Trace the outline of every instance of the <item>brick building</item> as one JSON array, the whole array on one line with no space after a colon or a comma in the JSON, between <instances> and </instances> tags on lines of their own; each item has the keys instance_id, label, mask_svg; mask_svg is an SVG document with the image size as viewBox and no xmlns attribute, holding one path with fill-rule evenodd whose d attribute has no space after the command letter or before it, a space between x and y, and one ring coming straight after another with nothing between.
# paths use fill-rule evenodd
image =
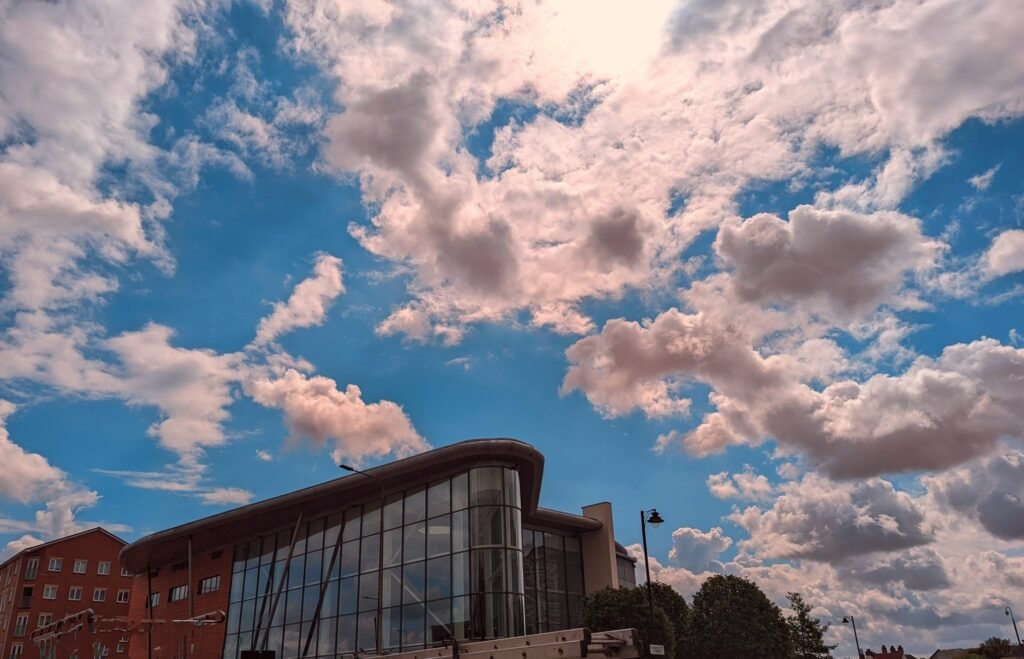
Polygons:
<instances>
[{"instance_id":1,"label":"brick building","mask_svg":"<svg viewBox=\"0 0 1024 659\"><path fill-rule=\"evenodd\" d=\"M437 645L448 639L493 639L579 627L583 595L632 581L633 561L615 541L610 503L587 505L580 515L538 507L545 458L532 445L509 439L484 439L458 443L152 534L129 545L121 553L122 564L133 573L131 617L137 629L131 634L130 659L237 659L243 649L272 649L279 659L350 657L359 650L406 651ZM222 624L195 627L184 620L221 611L227 616Z\"/></svg>"},{"instance_id":2,"label":"brick building","mask_svg":"<svg viewBox=\"0 0 1024 659\"><path fill-rule=\"evenodd\" d=\"M120 567L118 556L126 542L101 528L86 531L25 549L0 565L0 659L37 659L42 652L31 643L29 637L33 630L65 616L89 609L102 619L126 618L129 610L131 579ZM85 628L72 635L64 636L55 646L55 656L61 659L93 659L95 643L101 643L100 654L109 657L126 656L128 636L122 631L107 631L111 624L100 624L95 634Z\"/></svg>"}]
</instances>

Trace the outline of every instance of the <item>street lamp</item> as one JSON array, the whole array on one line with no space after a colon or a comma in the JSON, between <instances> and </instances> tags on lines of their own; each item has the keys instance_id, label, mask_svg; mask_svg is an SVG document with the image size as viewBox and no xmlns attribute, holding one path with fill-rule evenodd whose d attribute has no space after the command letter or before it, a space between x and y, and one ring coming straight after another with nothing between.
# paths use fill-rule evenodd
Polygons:
<instances>
[{"instance_id":1,"label":"street lamp","mask_svg":"<svg viewBox=\"0 0 1024 659\"><path fill-rule=\"evenodd\" d=\"M1015 619L1013 615L1012 610L1008 605L1005 609L1004 613L1011 618L1016 637L1023 656L1024 656L1024 644L1021 643L1021 639L1018 631Z\"/></svg>"},{"instance_id":2,"label":"street lamp","mask_svg":"<svg viewBox=\"0 0 1024 659\"><path fill-rule=\"evenodd\" d=\"M859 640L857 634L855 620L853 616L844 616L842 620L842 624L852 624L853 632L854 632L856 648L858 653L858 658L862 658L864 656L861 652L859 644Z\"/></svg>"},{"instance_id":3,"label":"street lamp","mask_svg":"<svg viewBox=\"0 0 1024 659\"><path fill-rule=\"evenodd\" d=\"M651 510L640 510L643 549L644 553L647 586L649 605L649 614L648 647L652 643L654 635L654 611L653 592L650 573L646 532L646 525L649 524L655 528L661 525L664 521L661 517L656 509L652 508Z\"/></svg>"},{"instance_id":4,"label":"street lamp","mask_svg":"<svg viewBox=\"0 0 1024 659\"><path fill-rule=\"evenodd\" d=\"M376 475L362 471L346 464L339 464L340 468L346 471L365 476L375 480L380 485L380 508L379 513L381 517L378 557L378 583L377 606L375 625L375 641L376 653L379 655L383 654L382 641L383 609L382 605L383 597L383 556L384 550L383 535L383 515L385 504L385 490L384 481Z\"/></svg>"}]
</instances>

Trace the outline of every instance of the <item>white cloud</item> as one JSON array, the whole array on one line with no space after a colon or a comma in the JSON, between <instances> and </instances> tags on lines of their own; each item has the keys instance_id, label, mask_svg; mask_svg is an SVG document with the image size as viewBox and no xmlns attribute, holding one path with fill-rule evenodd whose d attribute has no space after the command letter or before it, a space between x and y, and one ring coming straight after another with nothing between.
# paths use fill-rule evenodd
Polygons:
<instances>
[{"instance_id":1,"label":"white cloud","mask_svg":"<svg viewBox=\"0 0 1024 659\"><path fill-rule=\"evenodd\" d=\"M1002 164L998 164L984 172L969 178L968 181L970 185L979 191L986 191L990 186L997 172L998 172Z\"/></svg>"},{"instance_id":2,"label":"white cloud","mask_svg":"<svg viewBox=\"0 0 1024 659\"><path fill-rule=\"evenodd\" d=\"M199 493L198 496L203 503L209 505L245 505L251 502L253 498L252 492L239 488L222 487Z\"/></svg>"},{"instance_id":3,"label":"white cloud","mask_svg":"<svg viewBox=\"0 0 1024 659\"><path fill-rule=\"evenodd\" d=\"M715 527L706 532L692 528L685 527L676 529L672 534L672 547L669 552L668 557L670 562L695 572L699 572L708 569L710 563L730 547L733 543L732 539L725 535L721 527Z\"/></svg>"},{"instance_id":4,"label":"white cloud","mask_svg":"<svg viewBox=\"0 0 1024 659\"><path fill-rule=\"evenodd\" d=\"M346 292L342 279L342 260L328 254L318 254L314 268L314 274L296 286L286 303L275 303L273 312L259 322L254 343L258 346L264 345L295 329L310 327L322 324L330 307L336 298Z\"/></svg>"},{"instance_id":5,"label":"white cloud","mask_svg":"<svg viewBox=\"0 0 1024 659\"><path fill-rule=\"evenodd\" d=\"M273 461L274 458L272 454L267 451L263 450L257 450L256 453L257 458L261 461L268 462Z\"/></svg>"},{"instance_id":6,"label":"white cloud","mask_svg":"<svg viewBox=\"0 0 1024 659\"><path fill-rule=\"evenodd\" d=\"M731 474L725 471L709 475L706 482L709 492L718 499L737 499L749 501L763 501L771 499L775 493L775 489L765 475L755 473L751 465L744 465L743 471Z\"/></svg>"},{"instance_id":7,"label":"white cloud","mask_svg":"<svg viewBox=\"0 0 1024 659\"><path fill-rule=\"evenodd\" d=\"M997 236L982 258L982 265L990 277L997 277L1024 270L1024 230L1011 229L1003 232Z\"/></svg>"}]
</instances>

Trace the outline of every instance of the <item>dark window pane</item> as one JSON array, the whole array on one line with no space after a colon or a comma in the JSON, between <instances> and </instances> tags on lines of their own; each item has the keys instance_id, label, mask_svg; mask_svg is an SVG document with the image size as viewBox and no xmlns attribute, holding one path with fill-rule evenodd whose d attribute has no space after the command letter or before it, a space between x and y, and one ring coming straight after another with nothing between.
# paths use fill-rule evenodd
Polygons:
<instances>
[{"instance_id":1,"label":"dark window pane","mask_svg":"<svg viewBox=\"0 0 1024 659\"><path fill-rule=\"evenodd\" d=\"M427 561L426 599L430 600L451 597L451 560L447 555Z\"/></svg>"},{"instance_id":2,"label":"dark window pane","mask_svg":"<svg viewBox=\"0 0 1024 659\"><path fill-rule=\"evenodd\" d=\"M497 505L502 503L502 492L503 488L502 475L503 470L499 467L483 467L470 470L470 505Z\"/></svg>"},{"instance_id":3,"label":"dark window pane","mask_svg":"<svg viewBox=\"0 0 1024 659\"><path fill-rule=\"evenodd\" d=\"M339 513L327 518L324 536L324 544L325 550L329 551L333 548L339 537L341 529L342 517Z\"/></svg>"},{"instance_id":4,"label":"dark window pane","mask_svg":"<svg viewBox=\"0 0 1024 659\"><path fill-rule=\"evenodd\" d=\"M385 648L399 648L401 641L401 607L395 607L383 610L382 643Z\"/></svg>"},{"instance_id":5,"label":"dark window pane","mask_svg":"<svg viewBox=\"0 0 1024 659\"><path fill-rule=\"evenodd\" d=\"M302 589L296 589L285 592L282 597L280 606L285 604L285 599L287 604L284 622L287 625L301 622L303 591Z\"/></svg>"},{"instance_id":6,"label":"dark window pane","mask_svg":"<svg viewBox=\"0 0 1024 659\"><path fill-rule=\"evenodd\" d=\"M376 648L375 626L376 610L359 613L358 620L357 649L368 650Z\"/></svg>"},{"instance_id":7,"label":"dark window pane","mask_svg":"<svg viewBox=\"0 0 1024 659\"><path fill-rule=\"evenodd\" d=\"M387 497L384 509L384 526L385 530L400 527L402 524L402 514L403 498L401 494L394 494Z\"/></svg>"},{"instance_id":8,"label":"dark window pane","mask_svg":"<svg viewBox=\"0 0 1024 659\"><path fill-rule=\"evenodd\" d=\"M523 596L516 594L508 594L508 609L509 619L507 632L509 636L520 636L525 634L525 624L524 603Z\"/></svg>"},{"instance_id":9,"label":"dark window pane","mask_svg":"<svg viewBox=\"0 0 1024 659\"><path fill-rule=\"evenodd\" d=\"M261 542L259 538L248 543L246 563L245 566L247 570L258 566L261 552Z\"/></svg>"},{"instance_id":10,"label":"dark window pane","mask_svg":"<svg viewBox=\"0 0 1024 659\"><path fill-rule=\"evenodd\" d=\"M341 554L341 563L340 572L341 576L349 576L357 573L359 565L359 540L355 540L343 543Z\"/></svg>"},{"instance_id":11,"label":"dark window pane","mask_svg":"<svg viewBox=\"0 0 1024 659\"><path fill-rule=\"evenodd\" d=\"M275 650L280 657L283 640L284 629L282 625L276 627L272 627L268 636L268 641L267 648L271 650Z\"/></svg>"},{"instance_id":12,"label":"dark window pane","mask_svg":"<svg viewBox=\"0 0 1024 659\"><path fill-rule=\"evenodd\" d=\"M473 595L473 629L476 634L486 639L501 638L508 636L508 603L506 594Z\"/></svg>"},{"instance_id":13,"label":"dark window pane","mask_svg":"<svg viewBox=\"0 0 1024 659\"><path fill-rule=\"evenodd\" d=\"M525 602L526 634L533 634L538 632L539 628L537 622L537 607L536 598L537 594L534 588L526 587L524 601Z\"/></svg>"},{"instance_id":14,"label":"dark window pane","mask_svg":"<svg viewBox=\"0 0 1024 659\"><path fill-rule=\"evenodd\" d=\"M263 539L262 544L262 552L259 561L260 566L267 566L273 563L275 559L275 553L274 549L275 545L275 536L270 536Z\"/></svg>"},{"instance_id":15,"label":"dark window pane","mask_svg":"<svg viewBox=\"0 0 1024 659\"><path fill-rule=\"evenodd\" d=\"M340 583L339 612L342 615L354 613L358 610L358 577L353 577L342 579Z\"/></svg>"},{"instance_id":16,"label":"dark window pane","mask_svg":"<svg viewBox=\"0 0 1024 659\"><path fill-rule=\"evenodd\" d=\"M566 580L568 592L576 594L583 594L583 576L582 567L578 565L570 565L572 564L566 566Z\"/></svg>"},{"instance_id":17,"label":"dark window pane","mask_svg":"<svg viewBox=\"0 0 1024 659\"><path fill-rule=\"evenodd\" d=\"M509 469L504 469L504 503L517 508L521 507L520 495L519 476L515 470Z\"/></svg>"},{"instance_id":18,"label":"dark window pane","mask_svg":"<svg viewBox=\"0 0 1024 659\"><path fill-rule=\"evenodd\" d=\"M359 611L375 610L377 607L377 592L379 575L375 572L360 575L359 600Z\"/></svg>"},{"instance_id":19,"label":"dark window pane","mask_svg":"<svg viewBox=\"0 0 1024 659\"><path fill-rule=\"evenodd\" d=\"M504 527L503 508L499 506L481 506L470 509L471 516L472 548L504 545Z\"/></svg>"},{"instance_id":20,"label":"dark window pane","mask_svg":"<svg viewBox=\"0 0 1024 659\"><path fill-rule=\"evenodd\" d=\"M568 607L567 628L574 628L582 626L582 601L580 596L576 595L568 595Z\"/></svg>"},{"instance_id":21,"label":"dark window pane","mask_svg":"<svg viewBox=\"0 0 1024 659\"><path fill-rule=\"evenodd\" d=\"M469 556L467 552L453 554L452 559L452 593L454 596L465 595L470 592L470 585Z\"/></svg>"},{"instance_id":22,"label":"dark window pane","mask_svg":"<svg viewBox=\"0 0 1024 659\"><path fill-rule=\"evenodd\" d=\"M433 485L428 490L427 495L428 517L434 517L440 515L449 513L451 509L451 486L450 481L446 480Z\"/></svg>"},{"instance_id":23,"label":"dark window pane","mask_svg":"<svg viewBox=\"0 0 1024 659\"><path fill-rule=\"evenodd\" d=\"M473 549L471 553L472 593L497 592L506 592L506 574L504 549Z\"/></svg>"},{"instance_id":24,"label":"dark window pane","mask_svg":"<svg viewBox=\"0 0 1024 659\"><path fill-rule=\"evenodd\" d=\"M242 633L253 629L254 624L255 606L256 600L246 600L242 602L240 614L240 622L239 629Z\"/></svg>"},{"instance_id":25,"label":"dark window pane","mask_svg":"<svg viewBox=\"0 0 1024 659\"><path fill-rule=\"evenodd\" d=\"M403 532L401 528L396 528L384 532L383 536L384 544L383 552L384 566L388 567L401 564L402 560L402 536Z\"/></svg>"},{"instance_id":26,"label":"dark window pane","mask_svg":"<svg viewBox=\"0 0 1024 659\"><path fill-rule=\"evenodd\" d=\"M304 523L300 528L294 547L293 554L301 554L306 552L306 526Z\"/></svg>"},{"instance_id":27,"label":"dark window pane","mask_svg":"<svg viewBox=\"0 0 1024 659\"><path fill-rule=\"evenodd\" d=\"M342 535L342 540L347 541L354 540L360 536L361 506L355 506L344 511L344 523Z\"/></svg>"},{"instance_id":28,"label":"dark window pane","mask_svg":"<svg viewBox=\"0 0 1024 659\"><path fill-rule=\"evenodd\" d=\"M323 549L324 518L320 518L309 522L307 537L307 544L306 551L309 552Z\"/></svg>"},{"instance_id":29,"label":"dark window pane","mask_svg":"<svg viewBox=\"0 0 1024 659\"><path fill-rule=\"evenodd\" d=\"M405 527L404 532L404 545L403 560L405 563L421 560L425 557L426 541L426 527L424 522L418 522Z\"/></svg>"},{"instance_id":30,"label":"dark window pane","mask_svg":"<svg viewBox=\"0 0 1024 659\"><path fill-rule=\"evenodd\" d=\"M333 581L328 583L324 597L321 610L321 618L335 617L338 613L338 600L339 582Z\"/></svg>"},{"instance_id":31,"label":"dark window pane","mask_svg":"<svg viewBox=\"0 0 1024 659\"><path fill-rule=\"evenodd\" d=\"M538 587L537 580L538 575L537 560L537 551L533 544L533 532L529 530L524 530L524 551L523 558L524 584L527 589L535 589Z\"/></svg>"},{"instance_id":32,"label":"dark window pane","mask_svg":"<svg viewBox=\"0 0 1024 659\"><path fill-rule=\"evenodd\" d=\"M426 623L427 643L438 644L448 639L452 636L451 624L451 601L447 599L429 602L427 605L427 618Z\"/></svg>"},{"instance_id":33,"label":"dark window pane","mask_svg":"<svg viewBox=\"0 0 1024 659\"><path fill-rule=\"evenodd\" d=\"M505 515L508 523L507 528L506 541L508 546L522 549L521 511L513 508L505 508Z\"/></svg>"},{"instance_id":34,"label":"dark window pane","mask_svg":"<svg viewBox=\"0 0 1024 659\"><path fill-rule=\"evenodd\" d=\"M419 602L423 600L425 588L425 562L406 564L403 568L403 603Z\"/></svg>"},{"instance_id":35,"label":"dark window pane","mask_svg":"<svg viewBox=\"0 0 1024 659\"><path fill-rule=\"evenodd\" d=\"M403 606L402 625L402 643L403 649L414 649L418 647L422 647L424 643L424 629L425 607L422 603Z\"/></svg>"},{"instance_id":36,"label":"dark window pane","mask_svg":"<svg viewBox=\"0 0 1024 659\"><path fill-rule=\"evenodd\" d=\"M225 639L223 654L223 659L235 659L238 653L238 636L233 634L228 634Z\"/></svg>"},{"instance_id":37,"label":"dark window pane","mask_svg":"<svg viewBox=\"0 0 1024 659\"><path fill-rule=\"evenodd\" d=\"M288 529L277 533L276 549L275 554L275 561L283 560L287 558L291 542L292 530Z\"/></svg>"},{"instance_id":38,"label":"dark window pane","mask_svg":"<svg viewBox=\"0 0 1024 659\"><path fill-rule=\"evenodd\" d=\"M361 522L361 535L365 537L380 532L380 502L374 502L363 505L363 512Z\"/></svg>"},{"instance_id":39,"label":"dark window pane","mask_svg":"<svg viewBox=\"0 0 1024 659\"><path fill-rule=\"evenodd\" d=\"M402 584L402 567L396 567L384 570L384 593L382 606L386 607L397 606L401 604Z\"/></svg>"},{"instance_id":40,"label":"dark window pane","mask_svg":"<svg viewBox=\"0 0 1024 659\"><path fill-rule=\"evenodd\" d=\"M417 490L407 493L405 499L404 522L407 525L412 523L421 521L426 518L426 490L422 487Z\"/></svg>"},{"instance_id":41,"label":"dark window pane","mask_svg":"<svg viewBox=\"0 0 1024 659\"><path fill-rule=\"evenodd\" d=\"M287 583L288 589L302 586L305 574L304 569L305 556L300 554L291 558Z\"/></svg>"},{"instance_id":42,"label":"dark window pane","mask_svg":"<svg viewBox=\"0 0 1024 659\"><path fill-rule=\"evenodd\" d=\"M244 572L240 572L232 575L229 601L233 603L241 600L244 586Z\"/></svg>"},{"instance_id":43,"label":"dark window pane","mask_svg":"<svg viewBox=\"0 0 1024 659\"><path fill-rule=\"evenodd\" d=\"M230 603L228 611L227 630L227 634L236 633L238 632L241 616L241 608L242 606L240 602Z\"/></svg>"},{"instance_id":44,"label":"dark window pane","mask_svg":"<svg viewBox=\"0 0 1024 659\"><path fill-rule=\"evenodd\" d=\"M250 648L252 643L253 636L253 632L249 632L247 633L243 633L238 636L238 643L239 651Z\"/></svg>"},{"instance_id":45,"label":"dark window pane","mask_svg":"<svg viewBox=\"0 0 1024 659\"><path fill-rule=\"evenodd\" d=\"M270 623L273 626L279 626L284 624L286 609L286 602L287 592L281 594L276 608L273 613ZM268 606L267 615L270 615L269 607L270 603Z\"/></svg>"},{"instance_id":46,"label":"dark window pane","mask_svg":"<svg viewBox=\"0 0 1024 659\"><path fill-rule=\"evenodd\" d=\"M452 628L453 636L458 639L465 639L469 637L470 615L469 597L456 597L452 599Z\"/></svg>"},{"instance_id":47,"label":"dark window pane","mask_svg":"<svg viewBox=\"0 0 1024 659\"><path fill-rule=\"evenodd\" d=\"M566 597L565 593L555 593L549 592L547 598L548 629L551 631L563 630L568 628L568 619Z\"/></svg>"},{"instance_id":48,"label":"dark window pane","mask_svg":"<svg viewBox=\"0 0 1024 659\"><path fill-rule=\"evenodd\" d=\"M564 564L563 538L558 535L547 533L543 535L545 545L543 554L544 566L543 574L547 590L565 591L566 587Z\"/></svg>"},{"instance_id":49,"label":"dark window pane","mask_svg":"<svg viewBox=\"0 0 1024 659\"><path fill-rule=\"evenodd\" d=\"M467 509L452 514L452 551L462 551L469 548L469 522Z\"/></svg>"},{"instance_id":50,"label":"dark window pane","mask_svg":"<svg viewBox=\"0 0 1024 659\"><path fill-rule=\"evenodd\" d=\"M303 601L302 622L308 622L313 620L316 612L316 608L319 597L320 591L319 587L314 586L312 587L306 587L303 592Z\"/></svg>"},{"instance_id":51,"label":"dark window pane","mask_svg":"<svg viewBox=\"0 0 1024 659\"><path fill-rule=\"evenodd\" d=\"M364 572L376 569L379 563L380 537L379 535L363 537L360 558L360 572Z\"/></svg>"},{"instance_id":52,"label":"dark window pane","mask_svg":"<svg viewBox=\"0 0 1024 659\"><path fill-rule=\"evenodd\" d=\"M578 537L564 537L563 542L567 565L582 566L582 560L579 540Z\"/></svg>"},{"instance_id":53,"label":"dark window pane","mask_svg":"<svg viewBox=\"0 0 1024 659\"><path fill-rule=\"evenodd\" d=\"M508 592L519 593L523 592L523 579L522 554L517 550L506 550L506 570L507 578L505 590Z\"/></svg>"},{"instance_id":54,"label":"dark window pane","mask_svg":"<svg viewBox=\"0 0 1024 659\"><path fill-rule=\"evenodd\" d=\"M313 584L317 584L321 581L322 573L322 551L315 551L306 555L305 570L305 577L304 582L306 585Z\"/></svg>"},{"instance_id":55,"label":"dark window pane","mask_svg":"<svg viewBox=\"0 0 1024 659\"><path fill-rule=\"evenodd\" d=\"M331 617L321 619L318 625L317 638L313 639L317 647L317 655L322 656L328 656L333 658L335 651L336 625L336 619ZM310 656L313 656L312 646L310 649Z\"/></svg>"},{"instance_id":56,"label":"dark window pane","mask_svg":"<svg viewBox=\"0 0 1024 659\"><path fill-rule=\"evenodd\" d=\"M300 651L301 633L301 628L299 624L293 624L285 626L283 637L282 659L296 659L299 655Z\"/></svg>"},{"instance_id":57,"label":"dark window pane","mask_svg":"<svg viewBox=\"0 0 1024 659\"><path fill-rule=\"evenodd\" d=\"M338 619L337 630L337 638L336 651L340 653L343 652L353 652L356 648L356 615L349 615L347 616L342 616Z\"/></svg>"},{"instance_id":58,"label":"dark window pane","mask_svg":"<svg viewBox=\"0 0 1024 659\"><path fill-rule=\"evenodd\" d=\"M266 565L261 565L257 570L256 578L257 582L257 597L263 598L268 592L273 592L272 568L272 564L268 564Z\"/></svg>"},{"instance_id":59,"label":"dark window pane","mask_svg":"<svg viewBox=\"0 0 1024 659\"><path fill-rule=\"evenodd\" d=\"M468 475L464 473L452 478L452 510L460 510L468 507L469 503Z\"/></svg>"},{"instance_id":60,"label":"dark window pane","mask_svg":"<svg viewBox=\"0 0 1024 659\"><path fill-rule=\"evenodd\" d=\"M258 573L258 567L253 567L255 568L248 569L244 572L245 582L243 593L243 599L247 599L255 597L258 583L259 582ZM239 574L238 577L241 578L243 574Z\"/></svg>"},{"instance_id":61,"label":"dark window pane","mask_svg":"<svg viewBox=\"0 0 1024 659\"><path fill-rule=\"evenodd\" d=\"M240 543L242 544L235 545L233 553L233 571L240 571L245 569L245 563L248 553L248 543Z\"/></svg>"},{"instance_id":62,"label":"dark window pane","mask_svg":"<svg viewBox=\"0 0 1024 659\"><path fill-rule=\"evenodd\" d=\"M449 553L451 549L451 515L444 515L430 520L428 524L427 543L427 557L433 557Z\"/></svg>"}]
</instances>

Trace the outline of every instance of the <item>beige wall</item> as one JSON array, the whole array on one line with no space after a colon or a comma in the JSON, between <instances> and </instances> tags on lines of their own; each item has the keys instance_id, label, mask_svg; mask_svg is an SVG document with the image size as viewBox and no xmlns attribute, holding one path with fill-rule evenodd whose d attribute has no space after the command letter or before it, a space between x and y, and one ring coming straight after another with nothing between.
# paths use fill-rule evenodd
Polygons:
<instances>
[{"instance_id":1,"label":"beige wall","mask_svg":"<svg viewBox=\"0 0 1024 659\"><path fill-rule=\"evenodd\" d=\"M585 588L587 595L605 588L619 588L619 583L616 564L615 539L611 505L608 501L582 507L583 516L600 521L603 526L598 530L581 534L581 548L583 556Z\"/></svg>"}]
</instances>

